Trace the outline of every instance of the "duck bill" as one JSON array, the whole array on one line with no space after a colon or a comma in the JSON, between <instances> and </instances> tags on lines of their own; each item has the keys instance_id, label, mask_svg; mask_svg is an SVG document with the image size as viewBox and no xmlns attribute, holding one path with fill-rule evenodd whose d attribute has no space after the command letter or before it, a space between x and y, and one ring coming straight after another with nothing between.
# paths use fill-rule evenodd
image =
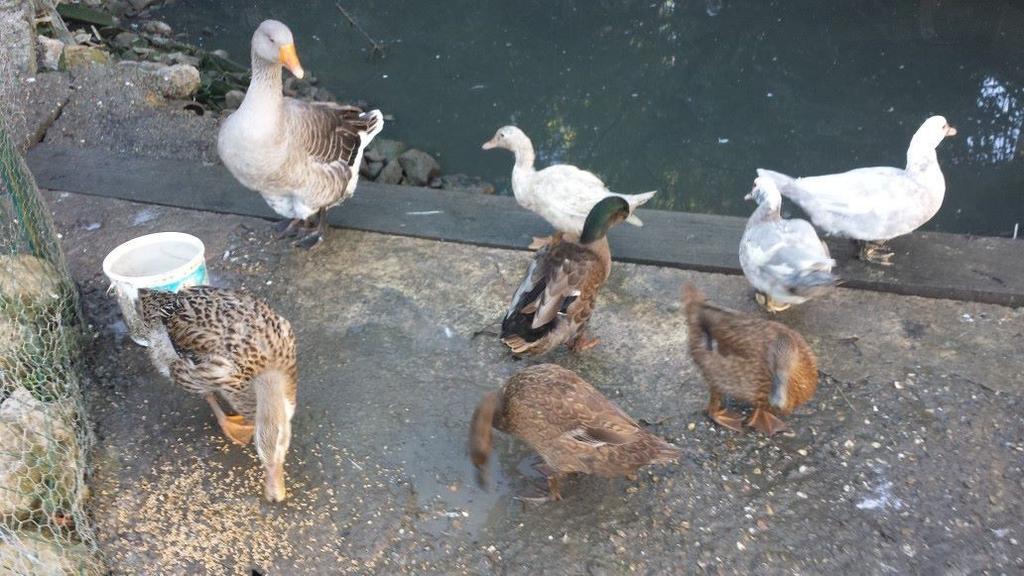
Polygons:
<instances>
[{"instance_id":1,"label":"duck bill","mask_svg":"<svg viewBox=\"0 0 1024 576\"><path fill-rule=\"evenodd\" d=\"M301 79L304 77L304 71L299 60L294 44L288 44L280 47L279 52L279 57L280 63L292 73L296 78Z\"/></svg>"},{"instance_id":2,"label":"duck bill","mask_svg":"<svg viewBox=\"0 0 1024 576\"><path fill-rule=\"evenodd\" d=\"M485 150L489 150L497 147L497 143L495 139L493 137L492 139L486 142L482 145L482 149Z\"/></svg>"},{"instance_id":3,"label":"duck bill","mask_svg":"<svg viewBox=\"0 0 1024 576\"><path fill-rule=\"evenodd\" d=\"M951 126L947 126L945 135L948 137L956 136L957 132L956 128L955 128Z\"/></svg>"}]
</instances>

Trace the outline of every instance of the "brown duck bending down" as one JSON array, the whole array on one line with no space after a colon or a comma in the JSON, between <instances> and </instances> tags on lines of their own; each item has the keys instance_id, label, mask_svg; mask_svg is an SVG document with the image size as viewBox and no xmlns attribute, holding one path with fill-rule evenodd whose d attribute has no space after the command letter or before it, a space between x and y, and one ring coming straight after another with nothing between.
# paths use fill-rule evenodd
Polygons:
<instances>
[{"instance_id":1,"label":"brown duck bending down","mask_svg":"<svg viewBox=\"0 0 1024 576\"><path fill-rule=\"evenodd\" d=\"M711 393L706 413L716 423L736 431L742 431L741 418L721 407L722 397L727 396L754 406L754 412L745 424L769 435L789 429L776 415L785 415L811 398L815 393L818 376L815 356L800 334L780 323L761 319L707 303L704 297L692 284L683 288L683 303L688 329L688 345L691 356L702 372Z\"/></svg>"},{"instance_id":2,"label":"brown duck bending down","mask_svg":"<svg viewBox=\"0 0 1024 576\"><path fill-rule=\"evenodd\" d=\"M607 477L630 475L645 464L673 462L679 458L679 448L644 430L628 415L575 373L553 364L541 364L524 369L511 377L500 390L485 395L474 412L470 433L470 451L472 460L483 478L486 465L492 446L492 427L522 439L542 457L548 477L549 497L523 500L560 500L559 478L567 473L584 473Z\"/></svg>"},{"instance_id":3,"label":"brown duck bending down","mask_svg":"<svg viewBox=\"0 0 1024 576\"><path fill-rule=\"evenodd\" d=\"M272 502L285 500L284 462L291 438L291 420L296 404L297 371L294 335L288 321L276 313L265 303L247 294L209 287L192 287L174 293L140 290L138 309L142 322L140 338L147 342L151 360L160 372L188 391L206 397L225 435L240 445L248 444L255 432L257 452L265 469L265 497ZM236 414L226 416L217 399L227 403Z\"/></svg>"},{"instance_id":4,"label":"brown duck bending down","mask_svg":"<svg viewBox=\"0 0 1024 576\"><path fill-rule=\"evenodd\" d=\"M510 306L502 322L501 339L515 354L543 354L566 342L573 351L587 350L599 342L586 336L585 329L594 308L598 292L610 273L611 257L606 235L609 228L625 220L630 215L630 207L625 199L613 195L600 201L589 212L581 235L578 240L568 234L556 233L553 240L536 253L521 284L514 295Z\"/></svg>"}]
</instances>

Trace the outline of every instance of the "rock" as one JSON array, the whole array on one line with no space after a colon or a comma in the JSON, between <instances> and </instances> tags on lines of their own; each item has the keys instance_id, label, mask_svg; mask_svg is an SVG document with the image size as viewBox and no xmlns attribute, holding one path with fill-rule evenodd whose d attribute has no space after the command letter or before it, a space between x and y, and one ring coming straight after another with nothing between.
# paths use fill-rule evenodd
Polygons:
<instances>
[{"instance_id":1,"label":"rock","mask_svg":"<svg viewBox=\"0 0 1024 576\"><path fill-rule=\"evenodd\" d=\"M118 34L112 39L111 44L116 47L126 49L131 47L136 42L140 40L140 36L134 33L125 31Z\"/></svg>"},{"instance_id":2,"label":"rock","mask_svg":"<svg viewBox=\"0 0 1024 576\"><path fill-rule=\"evenodd\" d=\"M22 531L17 533L17 537L6 538L0 541L0 573L30 576L70 576L74 575L95 576L104 572L99 569L98 562L85 544L58 543L45 538L39 534Z\"/></svg>"},{"instance_id":3,"label":"rock","mask_svg":"<svg viewBox=\"0 0 1024 576\"><path fill-rule=\"evenodd\" d=\"M375 179L380 174L385 164L381 161L369 161L364 157L362 164L361 162L360 170L360 174L365 177L371 179Z\"/></svg>"},{"instance_id":4,"label":"rock","mask_svg":"<svg viewBox=\"0 0 1024 576\"><path fill-rule=\"evenodd\" d=\"M229 53L225 50L222 49L212 50L211 54L220 58L225 59L229 59Z\"/></svg>"},{"instance_id":5,"label":"rock","mask_svg":"<svg viewBox=\"0 0 1024 576\"><path fill-rule=\"evenodd\" d=\"M165 47L169 45L171 41L167 38L162 36L150 36L148 39L150 43L154 46L159 47Z\"/></svg>"},{"instance_id":6,"label":"rock","mask_svg":"<svg viewBox=\"0 0 1024 576\"><path fill-rule=\"evenodd\" d=\"M397 184L402 180L403 176L401 165L397 159L388 162L380 172L376 180L378 182L385 184Z\"/></svg>"},{"instance_id":7,"label":"rock","mask_svg":"<svg viewBox=\"0 0 1024 576\"><path fill-rule=\"evenodd\" d=\"M133 11L138 12L144 9L157 2L159 0L127 0Z\"/></svg>"},{"instance_id":8,"label":"rock","mask_svg":"<svg viewBox=\"0 0 1024 576\"><path fill-rule=\"evenodd\" d=\"M417 186L424 186L428 184L430 180L440 174L440 166L434 158L428 154L416 149L412 149L401 154L398 159L410 185Z\"/></svg>"},{"instance_id":9,"label":"rock","mask_svg":"<svg viewBox=\"0 0 1024 576\"><path fill-rule=\"evenodd\" d=\"M176 64L171 66L164 66L153 74L157 79L158 89L165 98L172 99L190 99L200 87L201 79L199 71L196 67L186 64Z\"/></svg>"},{"instance_id":10,"label":"rock","mask_svg":"<svg viewBox=\"0 0 1024 576\"><path fill-rule=\"evenodd\" d=\"M237 109L241 104L245 96L245 92L240 90L231 90L226 93L224 98L225 102L225 108Z\"/></svg>"},{"instance_id":11,"label":"rock","mask_svg":"<svg viewBox=\"0 0 1024 576\"><path fill-rule=\"evenodd\" d=\"M19 386L0 406L0 515L5 517L24 518L30 517L42 505L40 501L44 496L52 502L79 503L76 495L79 456L74 431L69 424L70 414L61 404L41 402L26 389Z\"/></svg>"},{"instance_id":12,"label":"rock","mask_svg":"<svg viewBox=\"0 0 1024 576\"><path fill-rule=\"evenodd\" d=\"M172 30L169 25L161 21L156 20L152 20L145 23L142 28L145 32L159 36L168 37L172 34Z\"/></svg>"},{"instance_id":13,"label":"rock","mask_svg":"<svg viewBox=\"0 0 1024 576\"><path fill-rule=\"evenodd\" d=\"M54 267L47 261L28 254L0 255L0 301L4 302L9 311L17 311L21 316L26 310L37 313L59 303L62 281L62 277Z\"/></svg>"},{"instance_id":14,"label":"rock","mask_svg":"<svg viewBox=\"0 0 1024 576\"><path fill-rule=\"evenodd\" d=\"M186 64L198 68L200 64L200 58L180 52L173 52L166 55L166 60L174 64Z\"/></svg>"},{"instance_id":15,"label":"rock","mask_svg":"<svg viewBox=\"0 0 1024 576\"><path fill-rule=\"evenodd\" d=\"M0 69L3 73L0 82L6 81L9 73L16 71L28 75L33 75L37 72L36 39L34 20L34 10L32 1L21 0L0 2L0 52L3 56L4 67Z\"/></svg>"},{"instance_id":16,"label":"rock","mask_svg":"<svg viewBox=\"0 0 1024 576\"><path fill-rule=\"evenodd\" d=\"M386 159L379 149L378 149L371 144L364 152L364 161L369 162L379 162L383 163Z\"/></svg>"},{"instance_id":17,"label":"rock","mask_svg":"<svg viewBox=\"0 0 1024 576\"><path fill-rule=\"evenodd\" d=\"M442 187L443 182L440 176L436 176L431 178L427 185L431 188L438 189Z\"/></svg>"},{"instance_id":18,"label":"rock","mask_svg":"<svg viewBox=\"0 0 1024 576\"><path fill-rule=\"evenodd\" d=\"M73 70L94 65L107 65L110 61L110 55L102 49L81 45L64 46L60 63L60 68L64 70Z\"/></svg>"},{"instance_id":19,"label":"rock","mask_svg":"<svg viewBox=\"0 0 1024 576\"><path fill-rule=\"evenodd\" d=\"M369 149L376 151L377 158L383 162L388 163L397 159L399 155L406 151L408 147L405 143L393 140L376 138L371 144Z\"/></svg>"},{"instance_id":20,"label":"rock","mask_svg":"<svg viewBox=\"0 0 1024 576\"><path fill-rule=\"evenodd\" d=\"M37 36L39 64L41 68L51 70L59 70L60 59L64 49L64 45L61 41L44 36Z\"/></svg>"},{"instance_id":21,"label":"rock","mask_svg":"<svg viewBox=\"0 0 1024 576\"><path fill-rule=\"evenodd\" d=\"M491 184L478 177L469 176L465 174L458 174L446 175L441 177L441 189L460 190L482 194L495 194L495 187Z\"/></svg>"}]
</instances>

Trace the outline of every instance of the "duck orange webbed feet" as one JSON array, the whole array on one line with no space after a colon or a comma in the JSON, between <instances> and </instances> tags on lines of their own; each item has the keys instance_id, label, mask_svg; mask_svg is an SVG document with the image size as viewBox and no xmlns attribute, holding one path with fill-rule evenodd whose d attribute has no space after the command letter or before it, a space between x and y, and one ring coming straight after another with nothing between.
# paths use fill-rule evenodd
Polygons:
<instances>
[{"instance_id":1,"label":"duck orange webbed feet","mask_svg":"<svg viewBox=\"0 0 1024 576\"><path fill-rule=\"evenodd\" d=\"M789 427L769 410L763 407L757 407L754 411L750 418L745 424L769 436L773 436L777 433L788 431Z\"/></svg>"},{"instance_id":2,"label":"duck orange webbed feet","mask_svg":"<svg viewBox=\"0 0 1024 576\"><path fill-rule=\"evenodd\" d=\"M555 238L551 235L542 237L532 236L531 242L528 246L528 250L538 250L546 246L551 243Z\"/></svg>"},{"instance_id":3,"label":"duck orange webbed feet","mask_svg":"<svg viewBox=\"0 0 1024 576\"><path fill-rule=\"evenodd\" d=\"M248 421L242 415L226 415L217 400L214 394L208 394L206 398L214 412L217 419L218 423L226 437L233 442L241 446L247 445L252 440L255 428L253 423Z\"/></svg>"},{"instance_id":4,"label":"duck orange webbed feet","mask_svg":"<svg viewBox=\"0 0 1024 576\"><path fill-rule=\"evenodd\" d=\"M600 339L591 337L583 333L581 333L569 346L569 348L572 352L579 353L590 349L596 346L600 343Z\"/></svg>"},{"instance_id":5,"label":"duck orange webbed feet","mask_svg":"<svg viewBox=\"0 0 1024 576\"><path fill-rule=\"evenodd\" d=\"M536 497L516 496L512 498L525 504L530 503L536 504L563 500L559 488L558 475L552 475L547 477L548 489L548 495ZM544 466L549 470L551 469Z\"/></svg>"},{"instance_id":6,"label":"duck orange webbed feet","mask_svg":"<svg viewBox=\"0 0 1024 576\"><path fill-rule=\"evenodd\" d=\"M711 420L719 425L734 431L737 432L743 432L742 418L734 413L722 408L712 411L710 410L706 413Z\"/></svg>"}]
</instances>

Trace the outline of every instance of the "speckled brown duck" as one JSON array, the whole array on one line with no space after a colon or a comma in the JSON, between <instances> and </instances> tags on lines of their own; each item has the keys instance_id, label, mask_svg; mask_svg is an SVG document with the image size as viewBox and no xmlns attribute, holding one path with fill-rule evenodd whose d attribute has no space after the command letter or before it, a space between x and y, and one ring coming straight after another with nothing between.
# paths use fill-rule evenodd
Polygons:
<instances>
[{"instance_id":1,"label":"speckled brown duck","mask_svg":"<svg viewBox=\"0 0 1024 576\"><path fill-rule=\"evenodd\" d=\"M568 234L556 233L550 242L536 253L521 284L513 296L511 304L502 322L501 339L516 355L537 355L545 353L566 342L572 351L583 351L596 345L598 340L586 336L586 327L594 308L599 290L606 281L611 269L611 256L606 235L610 227L625 220L631 214L627 200L614 196L600 201L589 212L581 236L577 239Z\"/></svg>"},{"instance_id":2,"label":"speckled brown duck","mask_svg":"<svg viewBox=\"0 0 1024 576\"><path fill-rule=\"evenodd\" d=\"M716 423L736 431L742 431L743 419L722 407L722 397L729 397L753 406L754 412L745 424L769 435L789 429L777 416L787 414L811 398L815 393L818 376L816 359L811 349L799 333L777 322L766 320L717 306L706 301L704 295L691 284L683 288L683 304L688 327L688 346L691 356L702 372L710 393L706 414Z\"/></svg>"},{"instance_id":3,"label":"speckled brown duck","mask_svg":"<svg viewBox=\"0 0 1024 576\"><path fill-rule=\"evenodd\" d=\"M521 370L510 378L500 390L486 394L474 412L470 433L470 451L472 460L483 478L486 465L492 446L492 428L517 437L532 447L543 458L544 472L548 477L549 495L543 498L520 498L524 500L544 501L561 499L558 480L567 473L582 473L613 477L633 474L638 468L650 464L676 461L680 454L677 447L641 428L637 422L588 383L573 372L553 364L541 364Z\"/></svg>"},{"instance_id":4,"label":"speckled brown duck","mask_svg":"<svg viewBox=\"0 0 1024 576\"><path fill-rule=\"evenodd\" d=\"M187 391L204 396L214 412L226 437L241 445L249 444L255 434L257 451L265 470L265 497L272 502L285 500L284 462L291 438L291 421L296 405L297 368L294 336L289 322L275 312L265 303L245 293L209 287L191 287L175 293L140 290L138 306L144 333L139 335L145 341L152 361L159 371ZM218 400L226 403L235 414L226 415Z\"/></svg>"}]
</instances>

